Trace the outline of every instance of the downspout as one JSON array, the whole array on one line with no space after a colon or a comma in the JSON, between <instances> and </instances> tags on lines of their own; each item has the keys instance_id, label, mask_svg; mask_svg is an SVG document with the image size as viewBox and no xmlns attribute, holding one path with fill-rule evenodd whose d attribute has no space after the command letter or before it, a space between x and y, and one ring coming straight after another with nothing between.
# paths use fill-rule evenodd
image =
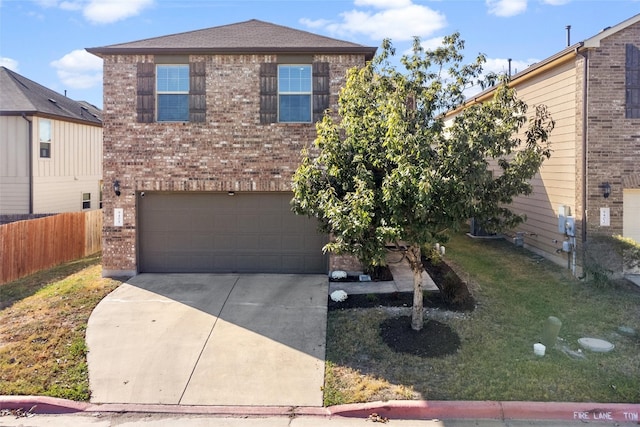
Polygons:
<instances>
[{"instance_id":1,"label":"downspout","mask_svg":"<svg viewBox=\"0 0 640 427\"><path fill-rule=\"evenodd\" d=\"M29 159L28 163L29 185L29 214L33 214L33 121L27 118L26 114L22 112L22 118L28 122L28 153Z\"/></svg>"},{"instance_id":2,"label":"downspout","mask_svg":"<svg viewBox=\"0 0 640 427\"><path fill-rule=\"evenodd\" d=\"M581 232L582 254L582 260L583 272L581 278L586 277L584 272L586 256L585 251L585 247L587 239L587 170L588 164L587 160L588 138L588 76L589 78L588 67L589 63L588 58L588 51L579 51L579 48L576 48L576 53L584 57L583 77L583 84L582 91L583 95L582 116L582 178L582 227Z\"/></svg>"}]
</instances>

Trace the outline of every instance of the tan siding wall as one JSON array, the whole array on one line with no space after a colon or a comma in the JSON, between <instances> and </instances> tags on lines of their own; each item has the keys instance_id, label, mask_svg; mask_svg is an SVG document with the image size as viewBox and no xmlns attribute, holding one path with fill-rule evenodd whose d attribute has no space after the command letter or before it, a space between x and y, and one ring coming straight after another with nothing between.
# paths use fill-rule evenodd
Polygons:
<instances>
[{"instance_id":1,"label":"tan siding wall","mask_svg":"<svg viewBox=\"0 0 640 427\"><path fill-rule=\"evenodd\" d=\"M29 213L29 184L28 161L28 138L29 124L23 117L7 116L0 116L0 214L12 214Z\"/></svg>"},{"instance_id":2,"label":"tan siding wall","mask_svg":"<svg viewBox=\"0 0 640 427\"><path fill-rule=\"evenodd\" d=\"M78 211L82 210L82 193L91 193L91 209L99 209L99 183L102 178L102 128L56 120L51 120L52 133L51 148L51 158L39 158L39 141L38 118L34 122L34 213L56 213Z\"/></svg>"},{"instance_id":3,"label":"tan siding wall","mask_svg":"<svg viewBox=\"0 0 640 427\"><path fill-rule=\"evenodd\" d=\"M576 67L574 61L570 61L516 87L519 97L529 105L529 114L533 114L535 105L546 104L555 122L555 127L550 136L552 152L551 158L545 161L538 175L532 180L533 190L531 195L516 198L512 207L514 211L526 214L529 219L516 230L525 232L525 245L538 252L544 252L546 256L562 263L566 263L566 255L556 253L564 238L558 231L558 207L563 204L570 207L573 215L580 219L579 212L576 212L576 148L580 143L575 131L576 127L575 115L576 111Z\"/></svg>"}]
</instances>

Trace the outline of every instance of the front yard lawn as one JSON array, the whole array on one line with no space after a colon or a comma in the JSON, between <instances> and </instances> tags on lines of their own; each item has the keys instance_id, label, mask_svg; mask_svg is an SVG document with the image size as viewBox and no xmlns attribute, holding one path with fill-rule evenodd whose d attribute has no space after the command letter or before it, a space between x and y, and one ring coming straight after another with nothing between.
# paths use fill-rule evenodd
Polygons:
<instances>
[{"instance_id":1,"label":"front yard lawn","mask_svg":"<svg viewBox=\"0 0 640 427\"><path fill-rule=\"evenodd\" d=\"M456 353L439 357L426 357L394 352L381 337L381 326L391 318L408 314L408 309L388 308L356 308L329 311L325 395L325 405L391 399L464 400L638 402L640 398L640 337L621 333L620 326L640 331L640 288L625 283L598 285L582 282L572 278L567 270L502 240L473 240L461 234L454 237L447 245L446 259L468 283L477 302L477 308L471 312L448 312L441 310L428 310L428 317L448 325L459 336L460 346ZM533 344L541 340L544 323L550 315L562 321L557 348L548 349L544 357L534 356ZM616 349L609 353L579 352L578 340L582 337L602 338L614 344Z\"/></svg>"}]
</instances>

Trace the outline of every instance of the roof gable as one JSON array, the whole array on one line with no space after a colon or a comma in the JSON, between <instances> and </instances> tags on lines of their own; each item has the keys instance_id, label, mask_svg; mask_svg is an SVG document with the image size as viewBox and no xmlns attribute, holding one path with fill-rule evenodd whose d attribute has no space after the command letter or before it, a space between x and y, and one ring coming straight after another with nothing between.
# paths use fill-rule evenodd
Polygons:
<instances>
[{"instance_id":1,"label":"roof gable","mask_svg":"<svg viewBox=\"0 0 640 427\"><path fill-rule=\"evenodd\" d=\"M4 67L0 67L0 103L0 114L42 114L64 118L96 125L102 125L98 108L94 106L89 107L43 86L19 74Z\"/></svg>"},{"instance_id":2,"label":"roof gable","mask_svg":"<svg viewBox=\"0 0 640 427\"><path fill-rule=\"evenodd\" d=\"M640 14L638 14L616 25L604 29L599 33L591 38L587 39L582 43L585 48L599 47L601 40L620 31L625 29L630 26L640 22Z\"/></svg>"},{"instance_id":3,"label":"roof gable","mask_svg":"<svg viewBox=\"0 0 640 427\"><path fill-rule=\"evenodd\" d=\"M371 59L375 53L376 48L331 38L279 25L253 19L248 21L204 29L102 47L88 48L88 51L97 55L105 54L184 53L297 53L354 53L365 54L367 59Z\"/></svg>"}]
</instances>

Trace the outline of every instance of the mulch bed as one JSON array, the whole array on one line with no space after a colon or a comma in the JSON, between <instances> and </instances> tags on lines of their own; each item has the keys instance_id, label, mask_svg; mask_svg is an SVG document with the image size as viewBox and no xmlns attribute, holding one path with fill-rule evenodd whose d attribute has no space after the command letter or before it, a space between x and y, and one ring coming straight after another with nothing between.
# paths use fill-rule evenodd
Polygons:
<instances>
[{"instance_id":1,"label":"mulch bed","mask_svg":"<svg viewBox=\"0 0 640 427\"><path fill-rule=\"evenodd\" d=\"M379 326L379 333L384 342L395 352L406 353L427 358L434 358L456 353L461 344L460 338L455 331L445 324L434 320L426 320L421 331L416 331L411 328L411 318L406 316L388 318ZM439 292L426 292L423 301L423 307L454 311L470 311L474 310L476 303L465 282L461 280L455 270L443 261L432 263L428 258L423 258L423 266L439 288ZM395 292L383 294L350 294L344 302L335 302L328 297L328 310L361 309L380 307L413 307L413 292ZM351 281L346 278L342 281Z\"/></svg>"},{"instance_id":2,"label":"mulch bed","mask_svg":"<svg viewBox=\"0 0 640 427\"><path fill-rule=\"evenodd\" d=\"M447 325L434 320L427 320L420 331L416 331L411 328L411 318L408 316L390 318L384 321L380 326L380 334L383 340L390 348L399 353L406 353L421 357L430 358L440 357L456 353L459 348L461 343L458 334Z\"/></svg>"}]
</instances>

